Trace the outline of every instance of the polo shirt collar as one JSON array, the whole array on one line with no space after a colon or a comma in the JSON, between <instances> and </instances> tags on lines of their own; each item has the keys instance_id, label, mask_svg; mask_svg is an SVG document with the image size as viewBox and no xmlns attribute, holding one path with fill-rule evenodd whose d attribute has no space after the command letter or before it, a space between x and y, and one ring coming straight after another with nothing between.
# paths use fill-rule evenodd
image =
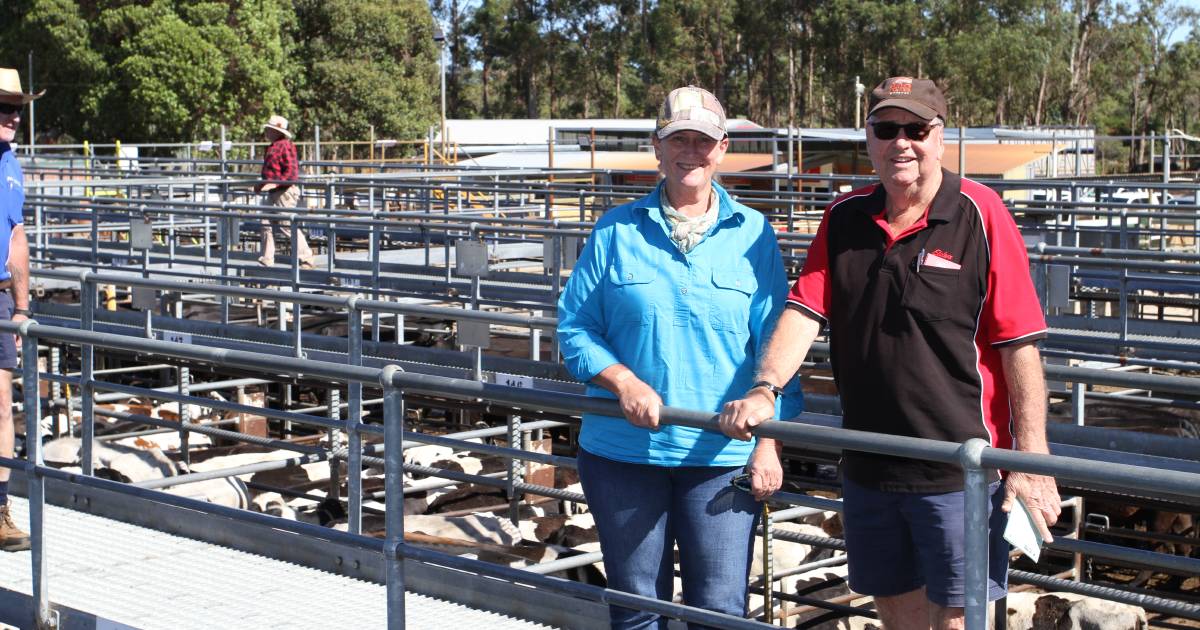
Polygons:
<instances>
[{"instance_id":1,"label":"polo shirt collar","mask_svg":"<svg viewBox=\"0 0 1200 630\"><path fill-rule=\"evenodd\" d=\"M942 182L931 204L928 214L928 221L949 222L955 218L959 210L961 187L961 177L957 174L942 168Z\"/></svg>"},{"instance_id":2,"label":"polo shirt collar","mask_svg":"<svg viewBox=\"0 0 1200 630\"><path fill-rule=\"evenodd\" d=\"M961 189L961 177L957 174L942 168L942 181L922 221L946 223L952 221L958 212ZM873 218L877 216L878 209L886 207L886 190L880 182L871 193L872 202L860 205L861 210Z\"/></svg>"}]
</instances>

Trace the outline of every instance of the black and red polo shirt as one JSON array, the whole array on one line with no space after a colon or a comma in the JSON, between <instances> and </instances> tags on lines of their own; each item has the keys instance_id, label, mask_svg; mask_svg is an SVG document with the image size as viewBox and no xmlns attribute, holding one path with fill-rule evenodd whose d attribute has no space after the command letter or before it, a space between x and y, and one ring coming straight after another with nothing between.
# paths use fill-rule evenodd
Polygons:
<instances>
[{"instance_id":1,"label":"black and red polo shirt","mask_svg":"<svg viewBox=\"0 0 1200 630\"><path fill-rule=\"evenodd\" d=\"M942 183L926 215L901 234L892 235L884 215L886 192L880 183L857 190L836 199L827 209L801 273L789 295L789 304L819 317L829 324L832 364L843 407L845 428L958 442L981 437L997 447L1011 448L1013 440L1007 388L998 347L1044 338L1047 326L1030 275L1023 238L999 196L987 187L944 170ZM846 451L843 457L843 473L855 482L875 489L906 492L949 492L963 489L962 471L955 465Z\"/></svg>"}]
</instances>

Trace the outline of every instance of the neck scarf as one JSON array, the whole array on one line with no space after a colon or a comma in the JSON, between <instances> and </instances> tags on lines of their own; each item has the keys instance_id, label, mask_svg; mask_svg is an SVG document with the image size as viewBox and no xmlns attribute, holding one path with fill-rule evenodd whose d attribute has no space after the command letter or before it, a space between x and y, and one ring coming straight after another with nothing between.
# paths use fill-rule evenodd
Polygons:
<instances>
[{"instance_id":1,"label":"neck scarf","mask_svg":"<svg viewBox=\"0 0 1200 630\"><path fill-rule=\"evenodd\" d=\"M715 190L710 191L708 210L703 214L692 218L672 208L664 187L660 193L660 203L670 229L670 237L682 253L688 253L702 241L711 227L717 220L719 208L718 196Z\"/></svg>"}]
</instances>

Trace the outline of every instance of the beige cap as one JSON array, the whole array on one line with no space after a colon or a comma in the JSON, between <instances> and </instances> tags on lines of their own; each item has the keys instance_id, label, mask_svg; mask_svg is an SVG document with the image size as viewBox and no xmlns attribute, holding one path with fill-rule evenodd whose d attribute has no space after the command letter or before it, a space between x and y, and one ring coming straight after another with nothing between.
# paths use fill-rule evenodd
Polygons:
<instances>
[{"instance_id":1,"label":"beige cap","mask_svg":"<svg viewBox=\"0 0 1200 630\"><path fill-rule=\"evenodd\" d=\"M687 130L698 131L718 140L726 136L726 117L723 107L712 93L704 89L691 85L673 90L663 102L656 124L656 136L662 139L678 131Z\"/></svg>"}]
</instances>

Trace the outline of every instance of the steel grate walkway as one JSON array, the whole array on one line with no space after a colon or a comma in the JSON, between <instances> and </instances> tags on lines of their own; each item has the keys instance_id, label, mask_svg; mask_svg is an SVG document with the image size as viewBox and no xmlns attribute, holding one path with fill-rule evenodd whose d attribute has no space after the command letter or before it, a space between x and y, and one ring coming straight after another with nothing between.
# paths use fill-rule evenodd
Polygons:
<instances>
[{"instance_id":1,"label":"steel grate walkway","mask_svg":"<svg viewBox=\"0 0 1200 630\"><path fill-rule=\"evenodd\" d=\"M45 507L49 601L116 622L105 627L127 626L144 629L299 628L386 628L384 586L49 505ZM412 593L406 595L406 627L417 629L456 628L521 629L547 626ZM30 552L0 553L0 589L28 595L32 592ZM11 498L13 517L21 528L28 529L28 509L25 499ZM0 609L0 624L21 622Z\"/></svg>"}]
</instances>

